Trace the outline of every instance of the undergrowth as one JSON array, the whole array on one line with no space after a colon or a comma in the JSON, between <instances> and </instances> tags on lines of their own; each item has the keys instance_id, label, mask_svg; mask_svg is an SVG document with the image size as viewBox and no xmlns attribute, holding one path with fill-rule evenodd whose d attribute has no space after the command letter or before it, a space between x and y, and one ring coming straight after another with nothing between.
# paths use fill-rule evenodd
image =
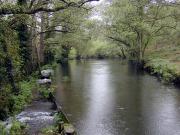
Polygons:
<instances>
[{"instance_id":1,"label":"undergrowth","mask_svg":"<svg viewBox=\"0 0 180 135\"><path fill-rule=\"evenodd\" d=\"M151 74L155 74L158 75L158 76L163 78L163 80L165 80L167 82L171 82L175 79L177 75L175 65L172 64L166 60L158 58L154 59L150 59L146 62L145 67L146 68L148 68L150 70Z\"/></svg>"}]
</instances>

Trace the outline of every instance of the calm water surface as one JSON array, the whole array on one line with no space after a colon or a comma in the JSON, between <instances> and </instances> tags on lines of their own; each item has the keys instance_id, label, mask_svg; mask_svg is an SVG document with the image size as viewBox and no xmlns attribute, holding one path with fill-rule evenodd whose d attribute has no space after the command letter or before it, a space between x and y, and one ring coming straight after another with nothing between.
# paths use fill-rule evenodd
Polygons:
<instances>
[{"instance_id":1,"label":"calm water surface","mask_svg":"<svg viewBox=\"0 0 180 135\"><path fill-rule=\"evenodd\" d=\"M89 61L71 61L69 64L57 69L57 76L58 88L56 96L59 102L63 107L64 111L67 113L70 120L75 126L80 135L180 135L180 89L173 86L167 86L158 81L157 78L144 73L139 73L135 70L133 70L132 66L126 62L115 60L103 60L101 61L91 60Z\"/></svg>"}]
</instances>

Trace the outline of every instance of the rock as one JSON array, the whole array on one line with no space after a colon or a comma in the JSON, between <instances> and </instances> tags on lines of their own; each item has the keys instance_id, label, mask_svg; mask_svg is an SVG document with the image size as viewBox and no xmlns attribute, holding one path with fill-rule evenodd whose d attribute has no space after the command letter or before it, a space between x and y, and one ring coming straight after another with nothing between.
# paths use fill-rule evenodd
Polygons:
<instances>
[{"instance_id":1,"label":"rock","mask_svg":"<svg viewBox=\"0 0 180 135\"><path fill-rule=\"evenodd\" d=\"M42 70L41 73L42 77L48 78L49 77L53 75L54 71L52 69L48 69L46 70Z\"/></svg>"},{"instance_id":2,"label":"rock","mask_svg":"<svg viewBox=\"0 0 180 135\"><path fill-rule=\"evenodd\" d=\"M74 135L75 133L75 129L73 125L71 124L64 124L64 130L65 134L70 135Z\"/></svg>"},{"instance_id":3,"label":"rock","mask_svg":"<svg viewBox=\"0 0 180 135\"><path fill-rule=\"evenodd\" d=\"M38 79L37 82L39 84L51 84L52 80L51 82L51 79Z\"/></svg>"}]
</instances>

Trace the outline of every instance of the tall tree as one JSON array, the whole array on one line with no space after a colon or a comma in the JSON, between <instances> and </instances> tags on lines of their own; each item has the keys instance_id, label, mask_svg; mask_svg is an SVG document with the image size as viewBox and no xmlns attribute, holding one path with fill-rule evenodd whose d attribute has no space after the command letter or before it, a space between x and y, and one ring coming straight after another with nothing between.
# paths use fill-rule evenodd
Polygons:
<instances>
[{"instance_id":1,"label":"tall tree","mask_svg":"<svg viewBox=\"0 0 180 135\"><path fill-rule=\"evenodd\" d=\"M16 94L18 94L18 89L15 82L15 76L17 76L19 67L19 63L20 61L18 52L19 50L17 38L15 31L11 29L8 21L1 20L0 27L0 45L1 47L0 52L0 56L1 70L3 70L3 74L1 74L3 78L2 82L0 83L5 83L10 84L12 88L12 92Z\"/></svg>"},{"instance_id":2,"label":"tall tree","mask_svg":"<svg viewBox=\"0 0 180 135\"><path fill-rule=\"evenodd\" d=\"M30 18L26 15L19 15L15 16L15 19L17 19L17 26L15 26L16 31L17 29L19 39L20 43L19 41L20 49L20 54L22 61L22 69L20 70L24 71L24 75L25 75L31 72L31 68L29 68L31 63L30 64L31 60L31 52L30 48L31 49L29 41L30 41L29 38L29 33L27 24L27 20ZM27 1L25 0L18 0L17 3L17 5L23 9L27 8Z\"/></svg>"},{"instance_id":3,"label":"tall tree","mask_svg":"<svg viewBox=\"0 0 180 135\"><path fill-rule=\"evenodd\" d=\"M176 8L175 6L169 6L170 3L162 0L160 1L138 0L134 1L130 0L114 0L110 6L107 15L106 20L107 18L107 26L108 32L107 37L118 43L120 45L125 47L128 52L129 55L137 60L141 63L143 60L146 48L155 38L164 34L166 30L176 29L177 23L174 19L174 12Z\"/></svg>"}]
</instances>

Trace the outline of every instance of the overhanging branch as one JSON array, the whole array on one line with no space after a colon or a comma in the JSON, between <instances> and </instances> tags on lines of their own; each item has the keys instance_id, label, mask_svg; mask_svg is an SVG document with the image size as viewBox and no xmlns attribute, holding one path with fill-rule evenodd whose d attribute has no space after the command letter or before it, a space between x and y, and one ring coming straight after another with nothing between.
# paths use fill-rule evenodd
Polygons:
<instances>
[{"instance_id":1,"label":"overhanging branch","mask_svg":"<svg viewBox=\"0 0 180 135\"><path fill-rule=\"evenodd\" d=\"M127 46L128 47L132 46L131 45L131 44L126 41L119 38L115 38L115 37L108 36L108 38L121 43Z\"/></svg>"},{"instance_id":2,"label":"overhanging branch","mask_svg":"<svg viewBox=\"0 0 180 135\"><path fill-rule=\"evenodd\" d=\"M47 12L55 12L60 11L66 9L70 7L74 7L79 8L83 6L85 4L89 2L96 1L100 1L98 0L81 0L77 2L64 2L64 5L62 6L57 7L53 8L49 8L43 7L42 6L37 8L31 9L26 9L23 7L18 7L15 5L8 6L4 5L1 5L0 8L0 15L16 14L34 14L42 11ZM31 6L32 8L32 5Z\"/></svg>"}]
</instances>

